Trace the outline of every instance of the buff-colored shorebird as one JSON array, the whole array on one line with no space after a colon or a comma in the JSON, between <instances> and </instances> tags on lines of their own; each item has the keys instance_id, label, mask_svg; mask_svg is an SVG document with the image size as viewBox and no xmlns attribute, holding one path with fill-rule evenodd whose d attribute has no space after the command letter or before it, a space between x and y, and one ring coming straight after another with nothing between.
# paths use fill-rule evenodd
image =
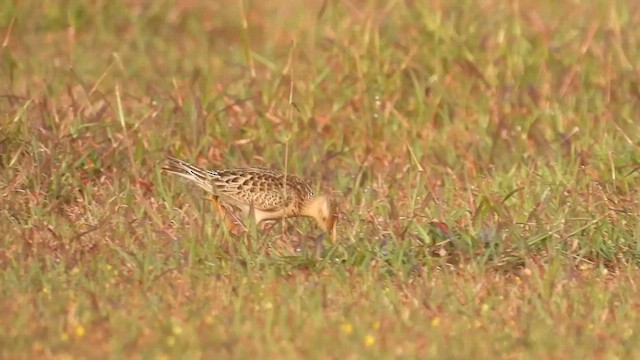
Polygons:
<instances>
[{"instance_id":1,"label":"buff-colored shorebird","mask_svg":"<svg viewBox=\"0 0 640 360\"><path fill-rule=\"evenodd\" d=\"M296 176L265 168L255 167L218 170L205 170L175 158L167 156L167 164L163 169L170 173L178 175L189 180L212 195L214 203L224 217L224 213L219 202L239 208L245 217L254 216L256 223L268 220L280 219L284 217L312 217L324 231L332 234L335 241L335 228L337 216L336 205L332 199L323 195L315 195L306 181Z\"/></svg>"}]
</instances>

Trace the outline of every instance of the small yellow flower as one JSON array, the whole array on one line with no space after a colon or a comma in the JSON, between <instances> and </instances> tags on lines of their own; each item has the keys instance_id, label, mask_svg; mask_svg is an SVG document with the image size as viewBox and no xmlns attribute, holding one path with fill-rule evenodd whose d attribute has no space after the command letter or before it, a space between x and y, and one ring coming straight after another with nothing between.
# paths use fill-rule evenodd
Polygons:
<instances>
[{"instance_id":1,"label":"small yellow flower","mask_svg":"<svg viewBox=\"0 0 640 360\"><path fill-rule=\"evenodd\" d=\"M166 343L169 347L173 347L175 345L176 339L174 336L170 336L166 339Z\"/></svg>"},{"instance_id":2,"label":"small yellow flower","mask_svg":"<svg viewBox=\"0 0 640 360\"><path fill-rule=\"evenodd\" d=\"M375 338L371 335L367 335L364 340L364 343L366 347L368 347L372 346L375 342Z\"/></svg>"},{"instance_id":3,"label":"small yellow flower","mask_svg":"<svg viewBox=\"0 0 640 360\"><path fill-rule=\"evenodd\" d=\"M376 321L373 325L373 329L377 330L379 329L381 325L379 321Z\"/></svg>"},{"instance_id":4,"label":"small yellow flower","mask_svg":"<svg viewBox=\"0 0 640 360\"><path fill-rule=\"evenodd\" d=\"M341 326L341 331L345 334L351 334L353 330L353 328L352 324L348 323L343 323Z\"/></svg>"},{"instance_id":5,"label":"small yellow flower","mask_svg":"<svg viewBox=\"0 0 640 360\"><path fill-rule=\"evenodd\" d=\"M625 340L630 338L634 333L634 332L633 328L627 328L624 332L623 336Z\"/></svg>"},{"instance_id":6,"label":"small yellow flower","mask_svg":"<svg viewBox=\"0 0 640 360\"><path fill-rule=\"evenodd\" d=\"M178 335L178 336L182 334L183 333L183 329L180 325L176 324L175 323L172 327L172 330L173 334Z\"/></svg>"},{"instance_id":7,"label":"small yellow flower","mask_svg":"<svg viewBox=\"0 0 640 360\"><path fill-rule=\"evenodd\" d=\"M76 337L80 338L84 336L86 332L85 328L83 326L79 325L78 325L75 330L75 333Z\"/></svg>"},{"instance_id":8,"label":"small yellow flower","mask_svg":"<svg viewBox=\"0 0 640 360\"><path fill-rule=\"evenodd\" d=\"M432 319L431 324L434 327L438 327L440 324L440 318L438 317L436 317Z\"/></svg>"},{"instance_id":9,"label":"small yellow flower","mask_svg":"<svg viewBox=\"0 0 640 360\"><path fill-rule=\"evenodd\" d=\"M490 309L490 306L488 304L484 303L483 303L481 307L481 313L483 314L487 313Z\"/></svg>"}]
</instances>

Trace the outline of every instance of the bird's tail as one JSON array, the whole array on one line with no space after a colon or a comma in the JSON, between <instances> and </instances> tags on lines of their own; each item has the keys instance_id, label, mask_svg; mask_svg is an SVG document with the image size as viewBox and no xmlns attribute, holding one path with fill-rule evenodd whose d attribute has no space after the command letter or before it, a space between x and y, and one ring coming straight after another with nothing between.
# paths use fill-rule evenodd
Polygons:
<instances>
[{"instance_id":1,"label":"bird's tail","mask_svg":"<svg viewBox=\"0 0 640 360\"><path fill-rule=\"evenodd\" d=\"M208 171L194 166L181 160L168 156L167 155L166 161L167 161L166 165L162 169L170 173L175 174L191 181L201 188L210 193L214 193L214 188L213 181L218 174L214 171Z\"/></svg>"}]
</instances>

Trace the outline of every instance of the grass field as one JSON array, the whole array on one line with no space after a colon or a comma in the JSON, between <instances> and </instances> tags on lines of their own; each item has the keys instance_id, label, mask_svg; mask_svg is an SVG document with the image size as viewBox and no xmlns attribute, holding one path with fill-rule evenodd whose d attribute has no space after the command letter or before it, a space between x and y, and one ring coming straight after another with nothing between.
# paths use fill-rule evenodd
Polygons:
<instances>
[{"instance_id":1,"label":"grass field","mask_svg":"<svg viewBox=\"0 0 640 360\"><path fill-rule=\"evenodd\" d=\"M640 210L638 187L640 180L640 3L625 0L297 1L151 1L9 0L0 3L0 358L331 358L340 359L401 358L640 358ZM201 191L161 172L164 156L170 154L209 168L257 165L283 169L310 178L316 189L331 193L340 201L341 217L336 242L326 241L321 257L307 245L320 231L311 220L287 220L286 237L280 224L267 233L229 235Z\"/></svg>"}]
</instances>

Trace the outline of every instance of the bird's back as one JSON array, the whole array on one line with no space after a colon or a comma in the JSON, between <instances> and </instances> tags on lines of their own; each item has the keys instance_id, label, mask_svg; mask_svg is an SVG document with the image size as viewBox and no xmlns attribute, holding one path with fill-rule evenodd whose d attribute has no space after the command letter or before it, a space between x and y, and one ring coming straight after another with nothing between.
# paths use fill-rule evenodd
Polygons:
<instances>
[{"instance_id":1,"label":"bird's back","mask_svg":"<svg viewBox=\"0 0 640 360\"><path fill-rule=\"evenodd\" d=\"M187 179L193 182L206 191L218 197L223 201L242 208L245 212L251 207L258 210L271 211L287 208L297 212L314 194L309 186L303 179L291 174L286 175L280 171L259 167L238 168L221 170L205 170L173 157L167 157L167 164L163 169Z\"/></svg>"},{"instance_id":2,"label":"bird's back","mask_svg":"<svg viewBox=\"0 0 640 360\"><path fill-rule=\"evenodd\" d=\"M289 207L300 208L309 198L313 197L313 192L307 183L296 175L287 174L286 179L282 172L265 168L252 167L250 168L242 168L211 171L217 176L212 176L214 193L226 201L236 205L247 205L252 206L256 209L265 211Z\"/></svg>"}]
</instances>

